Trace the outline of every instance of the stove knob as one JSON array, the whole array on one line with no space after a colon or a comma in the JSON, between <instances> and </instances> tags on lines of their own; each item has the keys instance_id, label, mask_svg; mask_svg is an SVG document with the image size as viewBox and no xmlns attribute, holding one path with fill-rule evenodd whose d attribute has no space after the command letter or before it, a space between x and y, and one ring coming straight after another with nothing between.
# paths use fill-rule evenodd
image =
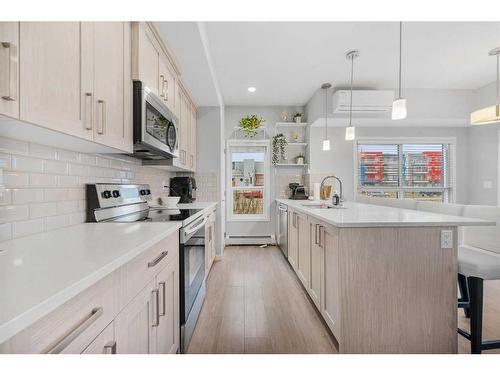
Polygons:
<instances>
[{"instance_id":1,"label":"stove knob","mask_svg":"<svg viewBox=\"0 0 500 375\"><path fill-rule=\"evenodd\" d=\"M112 198L111 197L112 193L110 192L112 191L106 190L104 192L103 190L102 196L106 199Z\"/></svg>"},{"instance_id":2,"label":"stove knob","mask_svg":"<svg viewBox=\"0 0 500 375\"><path fill-rule=\"evenodd\" d=\"M120 197L120 192L118 190L114 190L112 193L113 197L116 198Z\"/></svg>"},{"instance_id":3,"label":"stove knob","mask_svg":"<svg viewBox=\"0 0 500 375\"><path fill-rule=\"evenodd\" d=\"M146 190L146 194L149 195L151 194L151 192L148 188L148 190Z\"/></svg>"},{"instance_id":4,"label":"stove knob","mask_svg":"<svg viewBox=\"0 0 500 375\"><path fill-rule=\"evenodd\" d=\"M140 195L146 195L146 190L140 190Z\"/></svg>"}]
</instances>

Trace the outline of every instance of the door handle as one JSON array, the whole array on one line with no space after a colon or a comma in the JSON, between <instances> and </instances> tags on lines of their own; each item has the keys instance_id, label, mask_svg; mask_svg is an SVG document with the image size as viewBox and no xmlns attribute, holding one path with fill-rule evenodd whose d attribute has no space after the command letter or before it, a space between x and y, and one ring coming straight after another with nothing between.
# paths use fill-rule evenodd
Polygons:
<instances>
[{"instance_id":1,"label":"door handle","mask_svg":"<svg viewBox=\"0 0 500 375\"><path fill-rule=\"evenodd\" d=\"M158 327L159 325L159 315L160 317L159 310L159 291L158 289L154 289L152 292L153 296L154 296L153 300L155 304L154 310L154 322L152 325L152 327Z\"/></svg>"},{"instance_id":2,"label":"door handle","mask_svg":"<svg viewBox=\"0 0 500 375\"><path fill-rule=\"evenodd\" d=\"M92 129L93 119L93 110L92 93L88 93L85 93L85 102L86 118L84 119L85 123L85 127L88 131Z\"/></svg>"},{"instance_id":3,"label":"door handle","mask_svg":"<svg viewBox=\"0 0 500 375\"><path fill-rule=\"evenodd\" d=\"M318 239L318 230L320 226L319 224L315 224L315 244L319 244Z\"/></svg>"},{"instance_id":4,"label":"door handle","mask_svg":"<svg viewBox=\"0 0 500 375\"><path fill-rule=\"evenodd\" d=\"M148 262L148 267L153 267L157 265L160 261L168 255L168 251L163 251L154 259L152 261Z\"/></svg>"},{"instance_id":5,"label":"door handle","mask_svg":"<svg viewBox=\"0 0 500 375\"><path fill-rule=\"evenodd\" d=\"M98 126L97 130L98 134L104 134L106 125L106 104L104 100L99 100L97 102L98 104L98 108L100 108L100 112L98 118L101 121L98 121Z\"/></svg>"},{"instance_id":6,"label":"door handle","mask_svg":"<svg viewBox=\"0 0 500 375\"><path fill-rule=\"evenodd\" d=\"M164 80L165 86L165 91L164 93L165 97L165 101L166 101L170 100L168 98L168 90L169 92L168 81L166 80Z\"/></svg>"},{"instance_id":7,"label":"door handle","mask_svg":"<svg viewBox=\"0 0 500 375\"><path fill-rule=\"evenodd\" d=\"M17 47L13 43L7 42L1 42L1 47L8 49L7 61L8 70L7 95L2 95L2 99L10 101L15 101L17 97L17 70L18 66L17 51Z\"/></svg>"},{"instance_id":8,"label":"door handle","mask_svg":"<svg viewBox=\"0 0 500 375\"><path fill-rule=\"evenodd\" d=\"M116 341L108 341L104 346L103 354L115 354L117 353L116 349L117 343L116 345Z\"/></svg>"},{"instance_id":9,"label":"door handle","mask_svg":"<svg viewBox=\"0 0 500 375\"><path fill-rule=\"evenodd\" d=\"M159 313L160 316L165 316L166 310L166 283L164 282L160 282L159 285L161 287L162 293L162 312Z\"/></svg>"},{"instance_id":10,"label":"door handle","mask_svg":"<svg viewBox=\"0 0 500 375\"><path fill-rule=\"evenodd\" d=\"M318 245L322 248L324 248L324 227L322 226L320 226L319 231L319 238Z\"/></svg>"},{"instance_id":11,"label":"door handle","mask_svg":"<svg viewBox=\"0 0 500 375\"><path fill-rule=\"evenodd\" d=\"M160 97L164 98L164 75L160 75L160 86L161 84L160 91Z\"/></svg>"}]
</instances>

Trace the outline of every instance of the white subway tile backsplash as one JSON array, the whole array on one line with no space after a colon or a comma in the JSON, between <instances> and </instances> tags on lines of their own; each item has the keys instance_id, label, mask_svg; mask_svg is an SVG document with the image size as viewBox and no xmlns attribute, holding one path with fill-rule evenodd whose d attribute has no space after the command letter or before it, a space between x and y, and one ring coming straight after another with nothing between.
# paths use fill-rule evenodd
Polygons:
<instances>
[{"instance_id":1,"label":"white subway tile backsplash","mask_svg":"<svg viewBox=\"0 0 500 375\"><path fill-rule=\"evenodd\" d=\"M42 230L46 231L61 227L85 222L86 208L85 185L89 183L148 183L155 194L161 193L161 187L168 182L173 173L149 167L142 166L140 161L124 155L104 155L86 154L0 137L0 166L3 170L4 184L6 188L0 202L0 241L35 233Z\"/></svg>"},{"instance_id":2,"label":"white subway tile backsplash","mask_svg":"<svg viewBox=\"0 0 500 375\"><path fill-rule=\"evenodd\" d=\"M57 185L61 187L78 187L79 185L79 181L77 176L57 176Z\"/></svg>"},{"instance_id":3,"label":"white subway tile backsplash","mask_svg":"<svg viewBox=\"0 0 500 375\"><path fill-rule=\"evenodd\" d=\"M12 189L12 204L23 204L40 202L44 202L44 193L43 189Z\"/></svg>"},{"instance_id":4,"label":"white subway tile backsplash","mask_svg":"<svg viewBox=\"0 0 500 375\"><path fill-rule=\"evenodd\" d=\"M45 189L44 192L44 200L47 202L55 202L69 199L68 193L68 189L60 188L56 188L52 189Z\"/></svg>"},{"instance_id":5,"label":"white subway tile backsplash","mask_svg":"<svg viewBox=\"0 0 500 375\"><path fill-rule=\"evenodd\" d=\"M28 142L20 141L8 138L2 137L0 137L0 149L6 152L15 153L19 153L24 154L28 153L29 147L29 146Z\"/></svg>"},{"instance_id":6,"label":"white subway tile backsplash","mask_svg":"<svg viewBox=\"0 0 500 375\"><path fill-rule=\"evenodd\" d=\"M44 173L51 174L55 174L64 175L68 174L68 163L66 162L57 161L53 160L45 160L44 163Z\"/></svg>"},{"instance_id":7,"label":"white subway tile backsplash","mask_svg":"<svg viewBox=\"0 0 500 375\"><path fill-rule=\"evenodd\" d=\"M25 173L11 172L3 172L3 174L4 184L6 188L11 188L28 187L29 185L29 175Z\"/></svg>"},{"instance_id":8,"label":"white subway tile backsplash","mask_svg":"<svg viewBox=\"0 0 500 375\"><path fill-rule=\"evenodd\" d=\"M57 176L49 174L30 174L29 183L31 187L55 187L57 184Z\"/></svg>"},{"instance_id":9,"label":"white subway tile backsplash","mask_svg":"<svg viewBox=\"0 0 500 375\"><path fill-rule=\"evenodd\" d=\"M79 162L80 160L80 154L76 152L65 150L59 150L61 149L57 150L57 158L58 160L75 162Z\"/></svg>"},{"instance_id":10,"label":"white subway tile backsplash","mask_svg":"<svg viewBox=\"0 0 500 375\"><path fill-rule=\"evenodd\" d=\"M59 201L61 202L57 202L57 214L61 214L75 212L79 210L78 201Z\"/></svg>"},{"instance_id":11,"label":"white subway tile backsplash","mask_svg":"<svg viewBox=\"0 0 500 375\"><path fill-rule=\"evenodd\" d=\"M48 231L67 226L71 225L70 224L70 219L69 221L70 216L66 214L67 215L62 215L47 217L44 218L44 231Z\"/></svg>"},{"instance_id":12,"label":"white subway tile backsplash","mask_svg":"<svg viewBox=\"0 0 500 375\"><path fill-rule=\"evenodd\" d=\"M12 227L13 237L19 237L37 233L43 232L44 228L44 223L43 219L33 219L35 220L20 221L12 223Z\"/></svg>"},{"instance_id":13,"label":"white subway tile backsplash","mask_svg":"<svg viewBox=\"0 0 500 375\"><path fill-rule=\"evenodd\" d=\"M29 217L29 213L28 206L23 206L9 205L7 206L0 206L0 223L4 223L9 222L23 220L27 219Z\"/></svg>"},{"instance_id":14,"label":"white subway tile backsplash","mask_svg":"<svg viewBox=\"0 0 500 375\"><path fill-rule=\"evenodd\" d=\"M56 215L57 211L57 203L55 202L45 202L47 203L31 204L29 207L29 214L30 218L42 218L44 217Z\"/></svg>"},{"instance_id":15,"label":"white subway tile backsplash","mask_svg":"<svg viewBox=\"0 0 500 375\"><path fill-rule=\"evenodd\" d=\"M6 241L12 238L12 224L10 223L3 223L5 224L0 224L0 242L5 241Z\"/></svg>"},{"instance_id":16,"label":"white subway tile backsplash","mask_svg":"<svg viewBox=\"0 0 500 375\"><path fill-rule=\"evenodd\" d=\"M57 154L56 150L52 147L31 143L29 145L29 153L34 156L47 159L55 159Z\"/></svg>"},{"instance_id":17,"label":"white subway tile backsplash","mask_svg":"<svg viewBox=\"0 0 500 375\"><path fill-rule=\"evenodd\" d=\"M43 160L37 158L21 156L13 156L11 160L11 169L15 171L30 172L43 172Z\"/></svg>"}]
</instances>

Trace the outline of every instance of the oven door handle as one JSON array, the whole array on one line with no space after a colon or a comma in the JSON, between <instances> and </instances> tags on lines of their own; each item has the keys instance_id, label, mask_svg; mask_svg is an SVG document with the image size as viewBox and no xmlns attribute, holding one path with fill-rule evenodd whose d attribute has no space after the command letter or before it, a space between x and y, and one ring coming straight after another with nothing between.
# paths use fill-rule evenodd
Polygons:
<instances>
[{"instance_id":1,"label":"oven door handle","mask_svg":"<svg viewBox=\"0 0 500 375\"><path fill-rule=\"evenodd\" d=\"M199 225L193 223L194 227L189 227L185 229L185 235L190 235L194 233L204 226L208 220L208 218L209 217L205 216Z\"/></svg>"}]
</instances>

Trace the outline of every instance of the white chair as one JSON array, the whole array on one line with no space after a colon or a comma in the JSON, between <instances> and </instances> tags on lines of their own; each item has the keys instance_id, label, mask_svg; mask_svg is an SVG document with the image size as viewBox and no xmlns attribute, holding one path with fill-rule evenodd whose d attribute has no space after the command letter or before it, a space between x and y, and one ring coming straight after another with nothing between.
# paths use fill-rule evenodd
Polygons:
<instances>
[{"instance_id":1,"label":"white chair","mask_svg":"<svg viewBox=\"0 0 500 375\"><path fill-rule=\"evenodd\" d=\"M463 231L463 243L458 247L459 275L459 284L461 295L458 306L464 309L465 315L470 318L470 333L459 329L460 334L471 341L471 353L480 353L484 350L500 348L500 340L482 341L483 295L483 280L500 280L500 207L494 206L488 206L466 205L462 216L496 221L497 226L466 227Z\"/></svg>"}]
</instances>

